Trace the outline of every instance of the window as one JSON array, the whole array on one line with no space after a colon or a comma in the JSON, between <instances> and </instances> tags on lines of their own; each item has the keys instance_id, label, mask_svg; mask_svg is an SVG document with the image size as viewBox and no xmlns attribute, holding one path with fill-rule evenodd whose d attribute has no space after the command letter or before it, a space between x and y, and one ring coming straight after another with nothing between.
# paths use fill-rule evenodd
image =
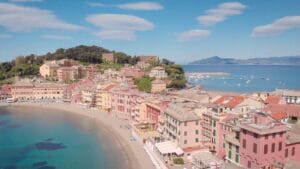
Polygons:
<instances>
[{"instance_id":1,"label":"window","mask_svg":"<svg viewBox=\"0 0 300 169\"><path fill-rule=\"evenodd\" d=\"M213 130L213 136L216 136L216 130Z\"/></svg>"},{"instance_id":2,"label":"window","mask_svg":"<svg viewBox=\"0 0 300 169\"><path fill-rule=\"evenodd\" d=\"M284 136L283 135L283 133L280 133L280 137Z\"/></svg>"},{"instance_id":3,"label":"window","mask_svg":"<svg viewBox=\"0 0 300 169\"><path fill-rule=\"evenodd\" d=\"M195 142L198 143L199 142L198 138L195 138Z\"/></svg>"},{"instance_id":4,"label":"window","mask_svg":"<svg viewBox=\"0 0 300 169\"><path fill-rule=\"evenodd\" d=\"M292 147L292 156L296 155L295 154L295 147Z\"/></svg>"},{"instance_id":5,"label":"window","mask_svg":"<svg viewBox=\"0 0 300 169\"><path fill-rule=\"evenodd\" d=\"M199 131L197 130L195 130L195 134L198 135L199 133Z\"/></svg>"},{"instance_id":6,"label":"window","mask_svg":"<svg viewBox=\"0 0 300 169\"><path fill-rule=\"evenodd\" d=\"M272 153L275 152L275 143L272 143L271 151Z\"/></svg>"},{"instance_id":7,"label":"window","mask_svg":"<svg viewBox=\"0 0 300 169\"><path fill-rule=\"evenodd\" d=\"M247 134L247 131L243 129L243 134Z\"/></svg>"},{"instance_id":8,"label":"window","mask_svg":"<svg viewBox=\"0 0 300 169\"><path fill-rule=\"evenodd\" d=\"M223 142L223 148L227 147L226 146L225 142L224 144Z\"/></svg>"},{"instance_id":9,"label":"window","mask_svg":"<svg viewBox=\"0 0 300 169\"><path fill-rule=\"evenodd\" d=\"M184 140L184 144L187 144L187 140Z\"/></svg>"},{"instance_id":10,"label":"window","mask_svg":"<svg viewBox=\"0 0 300 169\"><path fill-rule=\"evenodd\" d=\"M231 151L232 147L232 143L229 143L229 148Z\"/></svg>"},{"instance_id":11,"label":"window","mask_svg":"<svg viewBox=\"0 0 300 169\"><path fill-rule=\"evenodd\" d=\"M243 148L246 148L246 141L247 140L243 139Z\"/></svg>"},{"instance_id":12,"label":"window","mask_svg":"<svg viewBox=\"0 0 300 169\"><path fill-rule=\"evenodd\" d=\"M253 143L253 152L256 153L257 153L257 144L255 143Z\"/></svg>"},{"instance_id":13,"label":"window","mask_svg":"<svg viewBox=\"0 0 300 169\"><path fill-rule=\"evenodd\" d=\"M231 151L229 151L228 154L228 158L231 159Z\"/></svg>"},{"instance_id":14,"label":"window","mask_svg":"<svg viewBox=\"0 0 300 169\"><path fill-rule=\"evenodd\" d=\"M268 152L268 145L266 143L264 146L264 154L267 154Z\"/></svg>"},{"instance_id":15,"label":"window","mask_svg":"<svg viewBox=\"0 0 300 169\"><path fill-rule=\"evenodd\" d=\"M216 127L216 120L213 120L213 126Z\"/></svg>"},{"instance_id":16,"label":"window","mask_svg":"<svg viewBox=\"0 0 300 169\"><path fill-rule=\"evenodd\" d=\"M238 163L239 163L239 157L237 153L235 157L235 162Z\"/></svg>"},{"instance_id":17,"label":"window","mask_svg":"<svg viewBox=\"0 0 300 169\"><path fill-rule=\"evenodd\" d=\"M257 138L258 136L255 132L254 134L254 138Z\"/></svg>"},{"instance_id":18,"label":"window","mask_svg":"<svg viewBox=\"0 0 300 169\"><path fill-rule=\"evenodd\" d=\"M288 157L288 149L285 149L285 157Z\"/></svg>"},{"instance_id":19,"label":"window","mask_svg":"<svg viewBox=\"0 0 300 169\"><path fill-rule=\"evenodd\" d=\"M247 167L250 168L251 168L251 162L249 160L248 163Z\"/></svg>"},{"instance_id":20,"label":"window","mask_svg":"<svg viewBox=\"0 0 300 169\"><path fill-rule=\"evenodd\" d=\"M278 149L278 151L281 151L282 149L282 142L279 142Z\"/></svg>"},{"instance_id":21,"label":"window","mask_svg":"<svg viewBox=\"0 0 300 169\"><path fill-rule=\"evenodd\" d=\"M239 152L239 148L240 147L236 146L236 151L237 155Z\"/></svg>"},{"instance_id":22,"label":"window","mask_svg":"<svg viewBox=\"0 0 300 169\"><path fill-rule=\"evenodd\" d=\"M275 138L276 134L274 133L273 132L272 137Z\"/></svg>"},{"instance_id":23,"label":"window","mask_svg":"<svg viewBox=\"0 0 300 169\"><path fill-rule=\"evenodd\" d=\"M184 136L187 136L187 131L184 131Z\"/></svg>"}]
</instances>

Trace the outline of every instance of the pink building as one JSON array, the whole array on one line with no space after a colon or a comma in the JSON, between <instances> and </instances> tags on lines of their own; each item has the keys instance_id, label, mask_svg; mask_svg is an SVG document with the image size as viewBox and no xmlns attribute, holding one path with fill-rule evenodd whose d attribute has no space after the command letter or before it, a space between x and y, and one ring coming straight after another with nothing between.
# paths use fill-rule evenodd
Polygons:
<instances>
[{"instance_id":1,"label":"pink building","mask_svg":"<svg viewBox=\"0 0 300 169\"><path fill-rule=\"evenodd\" d=\"M139 68L133 67L123 67L123 69L122 67L120 71L124 76L136 78L140 78L140 77L144 76L144 72Z\"/></svg>"},{"instance_id":2,"label":"pink building","mask_svg":"<svg viewBox=\"0 0 300 169\"><path fill-rule=\"evenodd\" d=\"M262 168L266 169L272 166L277 165L284 165L285 160L286 138L287 138L286 134L288 129L285 124L279 123L275 121L269 116L266 114L261 112L257 112L254 116L254 120L242 123L238 126L241 128L240 137L240 161L241 165L247 168L252 169Z\"/></svg>"},{"instance_id":3,"label":"pink building","mask_svg":"<svg viewBox=\"0 0 300 169\"><path fill-rule=\"evenodd\" d=\"M1 86L0 89L0 101L3 100L5 101L6 99L11 97L11 88L12 86L8 84L5 84Z\"/></svg>"},{"instance_id":4,"label":"pink building","mask_svg":"<svg viewBox=\"0 0 300 169\"><path fill-rule=\"evenodd\" d=\"M139 97L138 93L139 94L138 90L134 89L127 88L123 87L118 87L114 88L110 91L112 100L112 113L114 113L120 118L130 120L132 119L132 115L134 111L133 109L135 108L137 103L137 98Z\"/></svg>"},{"instance_id":5,"label":"pink building","mask_svg":"<svg viewBox=\"0 0 300 169\"><path fill-rule=\"evenodd\" d=\"M219 123L219 146L217 153L217 156L222 159L225 159L226 157L226 149L229 144L229 143L233 145L238 147L239 146L239 142L238 138L239 134L239 130L237 127L238 115L229 113L225 115L225 116ZM230 158L229 160L231 160Z\"/></svg>"},{"instance_id":6,"label":"pink building","mask_svg":"<svg viewBox=\"0 0 300 169\"><path fill-rule=\"evenodd\" d=\"M197 104L193 102L172 102L164 112L164 121L165 119L164 128L164 136L169 140L175 142L178 146L186 151L189 151L202 148L203 144L201 135L202 131L202 127L200 123L200 116L199 116L195 113L195 109L197 106Z\"/></svg>"}]
</instances>

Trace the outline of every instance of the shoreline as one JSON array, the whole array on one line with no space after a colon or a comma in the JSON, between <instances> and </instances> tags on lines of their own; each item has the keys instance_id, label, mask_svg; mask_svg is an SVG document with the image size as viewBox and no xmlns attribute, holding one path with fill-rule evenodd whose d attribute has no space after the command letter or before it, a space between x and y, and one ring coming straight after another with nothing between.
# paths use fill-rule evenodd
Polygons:
<instances>
[{"instance_id":1,"label":"shoreline","mask_svg":"<svg viewBox=\"0 0 300 169\"><path fill-rule=\"evenodd\" d=\"M95 121L100 128L97 132L104 132L102 130L106 130L108 134L109 139L111 139L116 142L115 146L117 150L121 151L124 156L125 162L124 162L127 166L123 168L134 169L138 169L142 168L149 169L153 169L154 167L149 157L144 150L142 144L135 142L130 141L131 131L124 127L121 128L121 125L127 125L126 121L117 119L110 115L104 112L100 112L99 110L95 109L88 109L83 107L79 105L60 103L55 102L51 103L42 102L40 103L24 102L20 103L16 102L17 103L12 103L6 104L0 103L0 107L25 107L36 108L49 109L54 110L63 111L71 115L79 116L83 116Z\"/></svg>"}]
</instances>

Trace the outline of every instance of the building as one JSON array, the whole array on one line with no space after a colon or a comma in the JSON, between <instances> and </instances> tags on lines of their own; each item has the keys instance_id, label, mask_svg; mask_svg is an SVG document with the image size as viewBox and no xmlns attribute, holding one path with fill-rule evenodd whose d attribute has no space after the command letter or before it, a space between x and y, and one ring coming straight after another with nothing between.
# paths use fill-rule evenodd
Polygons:
<instances>
[{"instance_id":1,"label":"building","mask_svg":"<svg viewBox=\"0 0 300 169\"><path fill-rule=\"evenodd\" d=\"M11 91L12 95L12 98L16 99L19 101L39 100L59 100L63 98L63 94L65 89L65 86L63 85L48 83L42 84L22 83L24 84L18 84L12 85Z\"/></svg>"},{"instance_id":2,"label":"building","mask_svg":"<svg viewBox=\"0 0 300 169\"><path fill-rule=\"evenodd\" d=\"M282 120L291 124L295 124L300 121L300 105L294 104L268 104L267 106L263 108L264 111L269 113L275 120Z\"/></svg>"},{"instance_id":3,"label":"building","mask_svg":"<svg viewBox=\"0 0 300 169\"><path fill-rule=\"evenodd\" d=\"M237 127L240 121L238 120L242 118L235 114L227 114L227 115L220 123L220 136L221 134L220 141L219 141L221 145L222 146L217 153L217 156L226 161L229 163L236 164L234 165L240 166L240 153L239 155L240 149L240 129L241 128Z\"/></svg>"},{"instance_id":4,"label":"building","mask_svg":"<svg viewBox=\"0 0 300 169\"><path fill-rule=\"evenodd\" d=\"M221 110L219 111L234 111L235 108L245 100L245 98L244 96L234 95L224 95L222 96L217 96L217 97L213 99L212 103L217 106L220 107ZM239 112L241 111L237 111L235 112Z\"/></svg>"},{"instance_id":5,"label":"building","mask_svg":"<svg viewBox=\"0 0 300 169\"><path fill-rule=\"evenodd\" d=\"M283 100L285 100L287 104L300 104L300 90L282 90L278 89L274 92L277 93L281 96Z\"/></svg>"},{"instance_id":6,"label":"building","mask_svg":"<svg viewBox=\"0 0 300 169\"><path fill-rule=\"evenodd\" d=\"M146 62L140 61L139 60L135 66L141 69L145 69L151 66L150 65L150 64Z\"/></svg>"},{"instance_id":7,"label":"building","mask_svg":"<svg viewBox=\"0 0 300 169\"><path fill-rule=\"evenodd\" d=\"M220 159L215 156L210 152L206 151L203 151L193 155L192 157L192 161L193 169L221 169L225 168L225 166L224 161Z\"/></svg>"},{"instance_id":8,"label":"building","mask_svg":"<svg viewBox=\"0 0 300 169\"><path fill-rule=\"evenodd\" d=\"M34 85L30 83L22 83L24 84L19 83L21 84L16 84L12 85L11 90L12 98L17 99L19 101L24 101L33 100L34 96L33 98L33 91Z\"/></svg>"},{"instance_id":9,"label":"building","mask_svg":"<svg viewBox=\"0 0 300 169\"><path fill-rule=\"evenodd\" d=\"M156 66L158 67L154 67L149 74L150 77L155 77L157 79L162 79L167 78L168 74L167 76L167 73L166 73L164 68L160 66Z\"/></svg>"},{"instance_id":10,"label":"building","mask_svg":"<svg viewBox=\"0 0 300 169\"><path fill-rule=\"evenodd\" d=\"M89 107L95 107L96 105L96 89L94 88L88 88L81 90L81 103Z\"/></svg>"},{"instance_id":11,"label":"building","mask_svg":"<svg viewBox=\"0 0 300 169\"><path fill-rule=\"evenodd\" d=\"M156 56L140 56L138 57L140 61L145 63L154 62L159 62L159 58Z\"/></svg>"},{"instance_id":12,"label":"building","mask_svg":"<svg viewBox=\"0 0 300 169\"><path fill-rule=\"evenodd\" d=\"M202 139L201 135L202 131L202 127L200 123L201 122L201 118L195 114L195 107L197 107L197 104L192 102L172 102L166 109L164 112L164 121L165 119L164 128L164 137L171 141L172 141L179 145L182 149L186 150L193 149L197 149L202 147Z\"/></svg>"},{"instance_id":13,"label":"building","mask_svg":"<svg viewBox=\"0 0 300 169\"><path fill-rule=\"evenodd\" d=\"M97 86L96 103L96 107L101 111L107 112L111 112L112 106L112 96L110 92L116 85L112 83L108 83L110 84L98 84Z\"/></svg>"},{"instance_id":14,"label":"building","mask_svg":"<svg viewBox=\"0 0 300 169\"><path fill-rule=\"evenodd\" d=\"M78 67L61 67L57 69L57 73L58 81L62 82L69 81L73 81L78 79L79 77L79 72Z\"/></svg>"},{"instance_id":15,"label":"building","mask_svg":"<svg viewBox=\"0 0 300 169\"><path fill-rule=\"evenodd\" d=\"M140 69L141 68L132 67L124 67L120 69L121 74L122 74L127 77L138 78L139 78L145 75L144 73L145 72Z\"/></svg>"},{"instance_id":16,"label":"building","mask_svg":"<svg viewBox=\"0 0 300 169\"><path fill-rule=\"evenodd\" d=\"M240 164L244 167L251 169L264 168L271 168L272 165L284 165L285 159L286 140L287 136L286 136L288 129L286 125L275 121L267 114L262 112L256 112L253 119L243 123L239 124L241 130L239 138L240 138L240 147L239 151L240 155Z\"/></svg>"},{"instance_id":17,"label":"building","mask_svg":"<svg viewBox=\"0 0 300 169\"><path fill-rule=\"evenodd\" d=\"M151 93L158 93L165 92L166 90L166 83L162 80L157 79L151 82Z\"/></svg>"},{"instance_id":18,"label":"building","mask_svg":"<svg viewBox=\"0 0 300 169\"><path fill-rule=\"evenodd\" d=\"M5 84L1 86L0 89L0 103L2 101L6 101L6 99L11 98L11 85Z\"/></svg>"},{"instance_id":19,"label":"building","mask_svg":"<svg viewBox=\"0 0 300 169\"><path fill-rule=\"evenodd\" d=\"M110 91L111 97L111 102L112 108L111 112L115 114L118 118L120 118L128 120L132 120L135 111L133 110L136 108L137 100L139 97L139 93L137 89L133 89L126 87L115 87Z\"/></svg>"},{"instance_id":20,"label":"building","mask_svg":"<svg viewBox=\"0 0 300 169\"><path fill-rule=\"evenodd\" d=\"M41 76L45 78L56 78L57 74L57 69L61 66L55 61L46 61L41 67L40 65L39 71Z\"/></svg>"},{"instance_id":21,"label":"building","mask_svg":"<svg viewBox=\"0 0 300 169\"><path fill-rule=\"evenodd\" d=\"M115 63L117 61L115 57L114 53L102 53L102 61L104 62L111 63Z\"/></svg>"},{"instance_id":22,"label":"building","mask_svg":"<svg viewBox=\"0 0 300 169\"><path fill-rule=\"evenodd\" d=\"M160 135L156 129L156 127L155 123L142 123L140 124L136 124L132 125L132 134L136 139L142 143L144 143L147 141L145 140L159 138Z\"/></svg>"}]
</instances>

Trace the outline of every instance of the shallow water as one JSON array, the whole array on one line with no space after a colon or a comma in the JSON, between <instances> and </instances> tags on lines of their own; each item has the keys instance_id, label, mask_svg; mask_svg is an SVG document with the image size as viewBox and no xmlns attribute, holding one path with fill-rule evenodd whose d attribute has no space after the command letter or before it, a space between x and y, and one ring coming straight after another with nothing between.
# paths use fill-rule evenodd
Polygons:
<instances>
[{"instance_id":1,"label":"shallow water","mask_svg":"<svg viewBox=\"0 0 300 169\"><path fill-rule=\"evenodd\" d=\"M109 133L105 129L100 126L93 120L86 117L75 115L65 112L43 109L31 109L26 107L4 108L0 108L0 169L91 169L126 168L124 155L120 150L116 148L113 138L108 137Z\"/></svg>"}]
</instances>

